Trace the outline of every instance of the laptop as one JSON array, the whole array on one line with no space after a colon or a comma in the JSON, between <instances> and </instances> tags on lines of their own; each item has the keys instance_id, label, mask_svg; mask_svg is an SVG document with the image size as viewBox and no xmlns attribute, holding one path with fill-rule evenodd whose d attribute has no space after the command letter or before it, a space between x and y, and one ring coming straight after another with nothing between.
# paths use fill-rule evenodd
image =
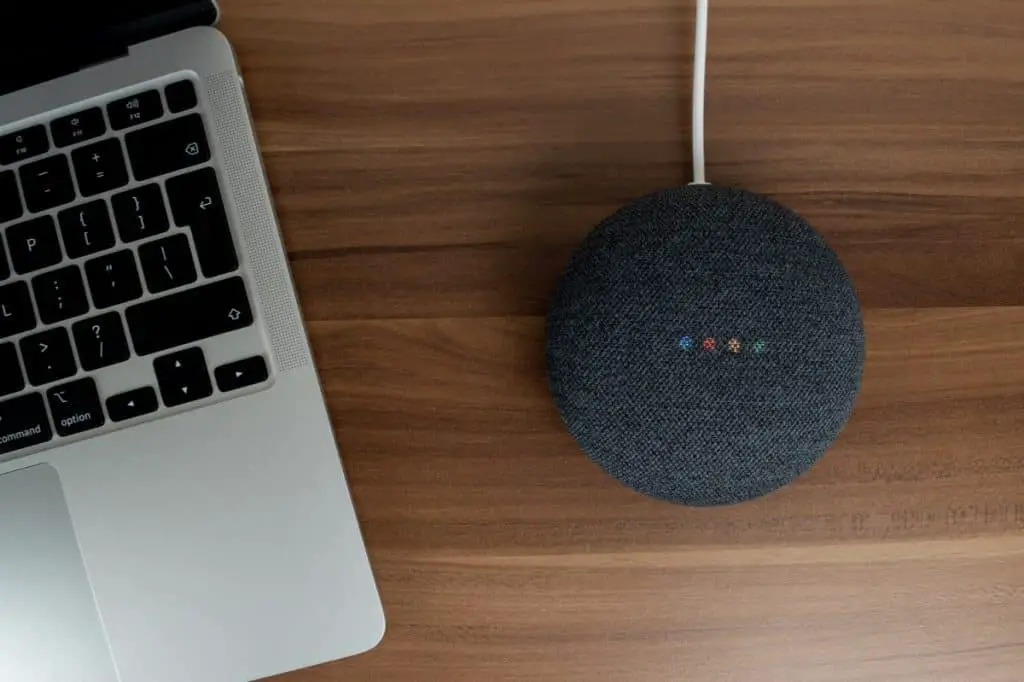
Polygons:
<instances>
[{"instance_id":1,"label":"laptop","mask_svg":"<svg viewBox=\"0 0 1024 682\"><path fill-rule=\"evenodd\" d=\"M0 5L0 361L0 679L4 682L244 682L364 652L380 641L385 623L288 269L235 58L224 36L214 29L219 10L213 0L11 0Z\"/></svg>"}]
</instances>

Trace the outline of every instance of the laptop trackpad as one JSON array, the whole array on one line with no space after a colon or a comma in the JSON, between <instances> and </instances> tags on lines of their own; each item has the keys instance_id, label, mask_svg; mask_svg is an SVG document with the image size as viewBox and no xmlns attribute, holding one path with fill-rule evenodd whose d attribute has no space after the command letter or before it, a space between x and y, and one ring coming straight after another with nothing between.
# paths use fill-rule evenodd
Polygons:
<instances>
[{"instance_id":1,"label":"laptop trackpad","mask_svg":"<svg viewBox=\"0 0 1024 682\"><path fill-rule=\"evenodd\" d=\"M0 680L10 682L117 682L117 677L95 605L57 473L51 466L41 465L0 476Z\"/></svg>"}]
</instances>

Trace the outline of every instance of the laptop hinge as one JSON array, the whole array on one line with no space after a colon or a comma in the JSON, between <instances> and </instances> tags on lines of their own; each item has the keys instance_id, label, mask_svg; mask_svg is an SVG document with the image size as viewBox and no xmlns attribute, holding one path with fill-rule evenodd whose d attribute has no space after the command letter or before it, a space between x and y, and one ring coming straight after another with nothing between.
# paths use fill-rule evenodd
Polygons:
<instances>
[{"instance_id":1,"label":"laptop hinge","mask_svg":"<svg viewBox=\"0 0 1024 682\"><path fill-rule=\"evenodd\" d=\"M56 34L51 42L33 40L31 45L9 43L0 49L0 96L76 72L104 62L127 56L132 45L197 26L211 26L217 22L218 11L214 0L196 0L183 3L175 8L139 18L127 17L120 21L114 16L107 25L89 35L76 35Z\"/></svg>"}]
</instances>

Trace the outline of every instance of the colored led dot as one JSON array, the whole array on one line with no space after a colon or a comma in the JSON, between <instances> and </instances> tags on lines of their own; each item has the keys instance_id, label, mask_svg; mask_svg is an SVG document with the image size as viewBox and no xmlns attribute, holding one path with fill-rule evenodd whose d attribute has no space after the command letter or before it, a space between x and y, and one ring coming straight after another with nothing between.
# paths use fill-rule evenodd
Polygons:
<instances>
[{"instance_id":1,"label":"colored led dot","mask_svg":"<svg viewBox=\"0 0 1024 682\"><path fill-rule=\"evenodd\" d=\"M713 338L706 338L703 342L703 347L705 351L714 351L717 347L717 341Z\"/></svg>"},{"instance_id":2,"label":"colored led dot","mask_svg":"<svg viewBox=\"0 0 1024 682\"><path fill-rule=\"evenodd\" d=\"M679 345L681 349L687 350L691 350L693 346L693 340L690 336L685 336L680 340Z\"/></svg>"},{"instance_id":3,"label":"colored led dot","mask_svg":"<svg viewBox=\"0 0 1024 682\"><path fill-rule=\"evenodd\" d=\"M729 351L737 355L741 350L741 344L739 340L735 338L729 340L728 345Z\"/></svg>"},{"instance_id":4,"label":"colored led dot","mask_svg":"<svg viewBox=\"0 0 1024 682\"><path fill-rule=\"evenodd\" d=\"M759 340L754 343L753 348L754 352L759 354L765 352L766 348L765 341Z\"/></svg>"}]
</instances>

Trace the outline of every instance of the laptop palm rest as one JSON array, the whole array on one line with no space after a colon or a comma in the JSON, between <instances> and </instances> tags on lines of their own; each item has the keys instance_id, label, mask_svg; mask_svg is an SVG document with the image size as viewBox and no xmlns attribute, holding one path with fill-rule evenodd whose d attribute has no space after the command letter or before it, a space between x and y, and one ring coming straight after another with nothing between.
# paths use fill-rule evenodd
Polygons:
<instances>
[{"instance_id":1,"label":"laptop palm rest","mask_svg":"<svg viewBox=\"0 0 1024 682\"><path fill-rule=\"evenodd\" d=\"M51 466L41 465L0 476L0 681L13 682L117 682L117 677L78 546L57 472Z\"/></svg>"}]
</instances>

